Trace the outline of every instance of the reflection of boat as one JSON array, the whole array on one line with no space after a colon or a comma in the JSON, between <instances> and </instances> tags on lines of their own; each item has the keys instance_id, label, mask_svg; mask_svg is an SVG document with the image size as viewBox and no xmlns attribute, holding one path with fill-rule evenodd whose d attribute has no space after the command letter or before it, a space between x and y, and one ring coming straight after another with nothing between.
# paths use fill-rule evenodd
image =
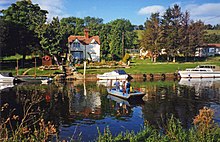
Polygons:
<instances>
[{"instance_id":1,"label":"reflection of boat","mask_svg":"<svg viewBox=\"0 0 220 142\"><path fill-rule=\"evenodd\" d=\"M110 89L107 89L108 93L114 96L116 96L123 99L138 98L142 98L145 94L141 92L135 90L132 92L131 92L128 94L121 91L118 91L114 88Z\"/></svg>"},{"instance_id":2,"label":"reflection of boat","mask_svg":"<svg viewBox=\"0 0 220 142\"><path fill-rule=\"evenodd\" d=\"M178 72L181 78L220 78L220 71L217 66L213 65L200 65L195 68L186 69L185 71L180 71Z\"/></svg>"},{"instance_id":3,"label":"reflection of boat","mask_svg":"<svg viewBox=\"0 0 220 142\"><path fill-rule=\"evenodd\" d=\"M18 78L22 81L26 82L39 83L48 83L52 81L53 80L47 77L42 77L38 76L38 77L29 76L25 76L23 77Z\"/></svg>"},{"instance_id":4,"label":"reflection of boat","mask_svg":"<svg viewBox=\"0 0 220 142\"><path fill-rule=\"evenodd\" d=\"M13 82L8 82L6 83L0 83L0 90L1 90L12 87L14 86Z\"/></svg>"},{"instance_id":5,"label":"reflection of boat","mask_svg":"<svg viewBox=\"0 0 220 142\"><path fill-rule=\"evenodd\" d=\"M108 95L107 98L112 100L120 104L124 104L128 106L135 105L145 104L143 103L145 102L141 99L137 100L139 99L134 99L127 101L129 100L122 99L118 97L112 95Z\"/></svg>"},{"instance_id":6,"label":"reflection of boat","mask_svg":"<svg viewBox=\"0 0 220 142\"><path fill-rule=\"evenodd\" d=\"M2 83L6 82L4 83L9 82L13 83L15 78L14 77L4 76L1 74L0 75L0 82Z\"/></svg>"},{"instance_id":7,"label":"reflection of boat","mask_svg":"<svg viewBox=\"0 0 220 142\"><path fill-rule=\"evenodd\" d=\"M212 83L220 82L220 78L190 78L192 79L185 78L181 78L179 82L180 85L195 86L210 87L214 84Z\"/></svg>"},{"instance_id":8,"label":"reflection of boat","mask_svg":"<svg viewBox=\"0 0 220 142\"><path fill-rule=\"evenodd\" d=\"M97 78L101 80L102 79L106 80L109 79L121 79L119 80L123 79L124 80L128 78L130 76L123 70L115 70L111 72L107 72L101 75L99 74L98 73Z\"/></svg>"}]
</instances>

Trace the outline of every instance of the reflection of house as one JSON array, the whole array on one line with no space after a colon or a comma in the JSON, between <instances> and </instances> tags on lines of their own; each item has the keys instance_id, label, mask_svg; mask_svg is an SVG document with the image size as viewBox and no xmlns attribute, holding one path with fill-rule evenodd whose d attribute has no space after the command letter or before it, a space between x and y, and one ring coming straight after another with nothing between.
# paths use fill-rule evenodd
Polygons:
<instances>
[{"instance_id":1,"label":"reflection of house","mask_svg":"<svg viewBox=\"0 0 220 142\"><path fill-rule=\"evenodd\" d=\"M73 59L77 59L82 60L86 59L94 61L100 61L100 41L99 36L89 36L89 31L90 30L86 29L84 31L84 36L79 36L71 35L68 37L69 51L70 55L72 55Z\"/></svg>"},{"instance_id":2,"label":"reflection of house","mask_svg":"<svg viewBox=\"0 0 220 142\"><path fill-rule=\"evenodd\" d=\"M208 44L201 47L197 48L196 47L196 51L195 55L199 57L204 57L211 56L220 55L220 44Z\"/></svg>"}]
</instances>

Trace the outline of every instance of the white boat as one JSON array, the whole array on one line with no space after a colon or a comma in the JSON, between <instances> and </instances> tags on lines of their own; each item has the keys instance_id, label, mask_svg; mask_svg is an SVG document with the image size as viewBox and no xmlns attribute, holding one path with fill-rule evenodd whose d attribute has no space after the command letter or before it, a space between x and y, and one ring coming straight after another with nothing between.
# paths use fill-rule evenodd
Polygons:
<instances>
[{"instance_id":1,"label":"white boat","mask_svg":"<svg viewBox=\"0 0 220 142\"><path fill-rule=\"evenodd\" d=\"M13 83L15 78L13 77L3 76L1 73L0 76L0 83Z\"/></svg>"},{"instance_id":2,"label":"white boat","mask_svg":"<svg viewBox=\"0 0 220 142\"><path fill-rule=\"evenodd\" d=\"M109 89L108 87L107 92L112 95L120 98L124 99L128 100L126 99L137 98L142 98L145 94L145 93L137 91L138 90L135 90L129 93L125 93L122 91L114 89L116 88Z\"/></svg>"},{"instance_id":3,"label":"white boat","mask_svg":"<svg viewBox=\"0 0 220 142\"><path fill-rule=\"evenodd\" d=\"M183 71L178 71L178 75L179 74L181 78L220 78L220 71L219 67L218 67L214 65L200 65L194 68L190 68Z\"/></svg>"},{"instance_id":4,"label":"white boat","mask_svg":"<svg viewBox=\"0 0 220 142\"><path fill-rule=\"evenodd\" d=\"M0 91L4 89L13 87L14 86L13 82L6 82L4 83L0 83Z\"/></svg>"},{"instance_id":5,"label":"white boat","mask_svg":"<svg viewBox=\"0 0 220 142\"><path fill-rule=\"evenodd\" d=\"M52 82L52 78L49 78L41 80L42 85L43 84L47 84Z\"/></svg>"},{"instance_id":6,"label":"white boat","mask_svg":"<svg viewBox=\"0 0 220 142\"><path fill-rule=\"evenodd\" d=\"M97 79L102 80L110 80L108 79L114 80L118 79L119 80L125 80L130 76L123 70L113 70L115 71L107 72L101 75L99 74L97 75Z\"/></svg>"}]
</instances>

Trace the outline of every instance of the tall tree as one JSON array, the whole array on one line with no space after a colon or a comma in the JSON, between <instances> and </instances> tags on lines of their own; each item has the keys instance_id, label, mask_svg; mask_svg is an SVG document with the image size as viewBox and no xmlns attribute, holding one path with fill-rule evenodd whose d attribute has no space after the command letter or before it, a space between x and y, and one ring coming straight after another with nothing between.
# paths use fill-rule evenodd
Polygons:
<instances>
[{"instance_id":1,"label":"tall tree","mask_svg":"<svg viewBox=\"0 0 220 142\"><path fill-rule=\"evenodd\" d=\"M189 18L190 16L188 11L186 11L182 16L181 24L180 29L180 50L179 48L180 53L182 53L185 57L185 61L187 61L187 58L190 54L192 52L190 47L189 44L189 30L190 22L190 18Z\"/></svg>"},{"instance_id":2,"label":"tall tree","mask_svg":"<svg viewBox=\"0 0 220 142\"><path fill-rule=\"evenodd\" d=\"M110 27L111 26L109 47L110 47L109 51L111 55L113 55L112 59L114 60L118 60L123 58L124 49L127 48L133 48L134 46L134 41L136 37L137 39L136 33L134 33L133 28L129 20L121 19L117 19L109 23Z\"/></svg>"},{"instance_id":3,"label":"tall tree","mask_svg":"<svg viewBox=\"0 0 220 142\"><path fill-rule=\"evenodd\" d=\"M182 17L181 8L177 5L175 4L173 8L168 8L163 16L162 24L163 36L163 40L164 46L167 52L168 53L173 57L173 61L174 63L176 59L174 58L178 55L180 48L180 40L181 36L180 35L181 17Z\"/></svg>"},{"instance_id":4,"label":"tall tree","mask_svg":"<svg viewBox=\"0 0 220 142\"><path fill-rule=\"evenodd\" d=\"M145 22L146 26L145 25L146 29L144 32L142 36L141 47L145 49L146 50L151 51L152 55L152 58L155 63L160 51L160 41L161 37L160 22L159 13L152 13L150 19Z\"/></svg>"},{"instance_id":5,"label":"tall tree","mask_svg":"<svg viewBox=\"0 0 220 142\"><path fill-rule=\"evenodd\" d=\"M198 46L203 46L204 41L205 27L204 23L203 22L199 20L199 21L196 22L192 21L189 28L189 45L192 51L191 55L192 54L194 56L195 56L196 48L200 47Z\"/></svg>"},{"instance_id":6,"label":"tall tree","mask_svg":"<svg viewBox=\"0 0 220 142\"><path fill-rule=\"evenodd\" d=\"M37 37L36 33L35 35L35 30L39 28L38 27L46 22L46 15L48 12L44 10L40 10L42 9L36 4L32 4L31 0L23 0L19 1L16 1L18 2L12 4L8 9L0 11L2 12L2 17L5 21L9 21L12 22L17 25L18 38L19 38L16 46L17 48L16 52L23 55L23 59L25 59L25 56L31 53L35 47L37 47L39 44ZM15 33L11 33L9 34L13 34ZM11 35L9 36L13 36L15 35ZM15 48L13 47L12 47L10 48Z\"/></svg>"},{"instance_id":7,"label":"tall tree","mask_svg":"<svg viewBox=\"0 0 220 142\"><path fill-rule=\"evenodd\" d=\"M84 20L80 18L74 17L69 17L65 18L62 18L60 21L60 22L62 26L62 27L66 27L67 31L68 34L71 35L81 35L85 34L83 32L85 26L84 25Z\"/></svg>"},{"instance_id":8,"label":"tall tree","mask_svg":"<svg viewBox=\"0 0 220 142\"><path fill-rule=\"evenodd\" d=\"M101 18L97 18L88 16L84 18L84 26L90 30L90 34L93 35L99 35L99 31L101 30L103 23L103 19Z\"/></svg>"},{"instance_id":9,"label":"tall tree","mask_svg":"<svg viewBox=\"0 0 220 142\"><path fill-rule=\"evenodd\" d=\"M42 25L42 26L38 31L38 35L40 38L40 42L42 49L43 47L44 53L44 54L48 55L52 55L57 64L59 65L59 61L61 61L60 56L62 53L66 53L67 51L67 47L66 42L67 44L67 38L66 29L63 27L62 27L58 18L57 16L56 18L52 18L54 19L50 22L52 23Z\"/></svg>"}]
</instances>

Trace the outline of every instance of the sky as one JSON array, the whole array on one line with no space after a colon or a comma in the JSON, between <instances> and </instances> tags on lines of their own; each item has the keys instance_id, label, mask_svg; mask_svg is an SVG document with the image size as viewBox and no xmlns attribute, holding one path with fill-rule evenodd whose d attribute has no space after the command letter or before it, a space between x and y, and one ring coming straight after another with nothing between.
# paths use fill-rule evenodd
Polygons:
<instances>
[{"instance_id":1,"label":"sky","mask_svg":"<svg viewBox=\"0 0 220 142\"><path fill-rule=\"evenodd\" d=\"M161 16L168 7L172 7L174 4L178 4L181 8L181 12L190 11L190 19L195 21L202 20L206 24L211 24L213 25L220 24L220 0L32 0L33 4L38 4L43 9L49 12L48 16L48 20L50 20L54 17L58 16L60 19L64 17L69 17L71 16L76 17L83 18L87 16L99 18L103 18L104 24L117 19L125 19L130 21L134 25L144 25L145 20L150 17L151 13L160 12ZM0 10L8 8L11 4L16 2L18 0L0 0Z\"/></svg>"}]
</instances>

